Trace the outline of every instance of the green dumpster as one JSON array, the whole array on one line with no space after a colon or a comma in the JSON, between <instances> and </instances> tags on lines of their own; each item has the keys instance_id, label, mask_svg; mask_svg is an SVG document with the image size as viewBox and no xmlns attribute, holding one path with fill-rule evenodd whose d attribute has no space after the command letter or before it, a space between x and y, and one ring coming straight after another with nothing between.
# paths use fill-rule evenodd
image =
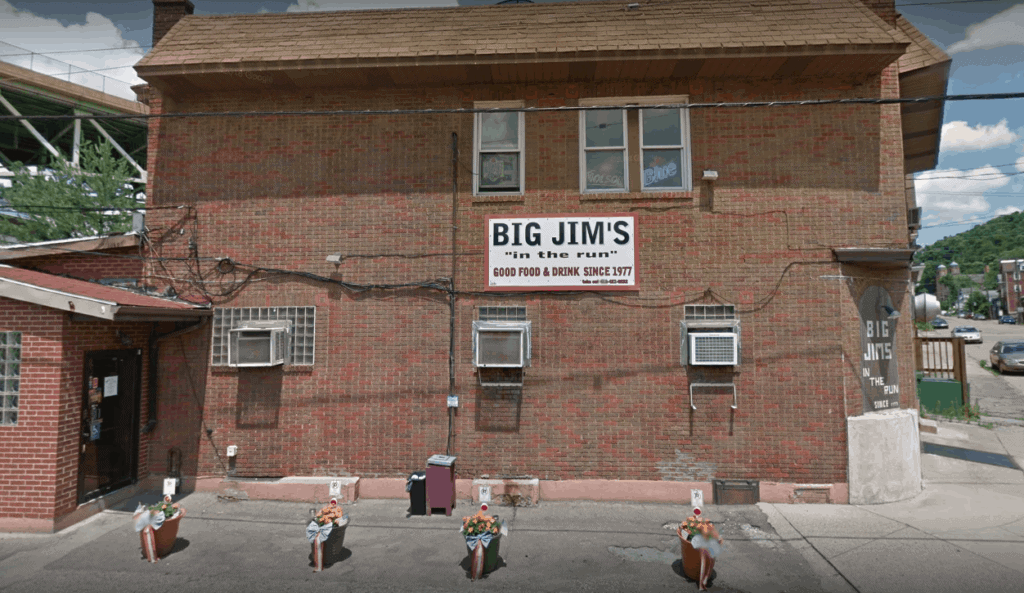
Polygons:
<instances>
[{"instance_id":1,"label":"green dumpster","mask_svg":"<svg viewBox=\"0 0 1024 593\"><path fill-rule=\"evenodd\" d=\"M952 413L959 416L962 412L963 402L961 392L961 383L955 380L924 377L918 376L917 391L920 407L925 411L932 414L941 414Z\"/></svg>"}]
</instances>

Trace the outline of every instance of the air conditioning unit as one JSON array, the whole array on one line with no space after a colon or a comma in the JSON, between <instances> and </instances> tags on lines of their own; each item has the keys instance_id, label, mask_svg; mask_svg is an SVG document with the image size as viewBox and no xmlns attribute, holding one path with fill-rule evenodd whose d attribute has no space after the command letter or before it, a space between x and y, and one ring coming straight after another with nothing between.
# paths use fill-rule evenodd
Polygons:
<instances>
[{"instance_id":1,"label":"air conditioning unit","mask_svg":"<svg viewBox=\"0 0 1024 593\"><path fill-rule=\"evenodd\" d=\"M914 208L908 209L907 216L908 224L908 228L912 229L917 230L921 228L921 218L922 208L918 207Z\"/></svg>"},{"instance_id":2,"label":"air conditioning unit","mask_svg":"<svg viewBox=\"0 0 1024 593\"><path fill-rule=\"evenodd\" d=\"M522 368L530 365L530 322L491 322L477 321L473 323L474 337L473 349L474 353L474 365L478 368Z\"/></svg>"},{"instance_id":3,"label":"air conditioning unit","mask_svg":"<svg viewBox=\"0 0 1024 593\"><path fill-rule=\"evenodd\" d=\"M730 332L690 332L688 336L689 340L689 364L696 366L726 366L738 364L738 337L736 333Z\"/></svg>"},{"instance_id":4,"label":"air conditioning unit","mask_svg":"<svg viewBox=\"0 0 1024 593\"><path fill-rule=\"evenodd\" d=\"M287 361L290 343L290 322L285 320L276 321L248 321L239 327L231 329L228 346L228 365L236 367L264 367L282 365Z\"/></svg>"}]
</instances>

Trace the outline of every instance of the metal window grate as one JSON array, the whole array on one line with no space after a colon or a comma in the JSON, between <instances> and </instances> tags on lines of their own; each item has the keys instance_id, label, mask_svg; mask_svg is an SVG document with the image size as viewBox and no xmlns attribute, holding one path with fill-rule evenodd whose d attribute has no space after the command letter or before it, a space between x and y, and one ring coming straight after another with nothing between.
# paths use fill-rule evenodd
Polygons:
<instances>
[{"instance_id":1,"label":"metal window grate","mask_svg":"<svg viewBox=\"0 0 1024 593\"><path fill-rule=\"evenodd\" d=\"M718 320L730 320L736 318L734 305L686 305L684 308L684 316L685 320L690 321Z\"/></svg>"},{"instance_id":2,"label":"metal window grate","mask_svg":"<svg viewBox=\"0 0 1024 593\"><path fill-rule=\"evenodd\" d=\"M693 333L691 337L693 351L692 356L692 364L699 365L736 365L736 335L731 333Z\"/></svg>"},{"instance_id":3,"label":"metal window grate","mask_svg":"<svg viewBox=\"0 0 1024 593\"><path fill-rule=\"evenodd\" d=\"M478 319L481 321L527 321L526 311L526 307L520 306L482 306L478 308Z\"/></svg>"},{"instance_id":4,"label":"metal window grate","mask_svg":"<svg viewBox=\"0 0 1024 593\"><path fill-rule=\"evenodd\" d=\"M254 307L250 308L223 308L214 310L212 346L212 365L217 366L228 366L228 346L230 330L241 326L247 321L269 321L286 320L291 321L290 351L285 362L290 365L313 365L315 361L315 307Z\"/></svg>"},{"instance_id":5,"label":"metal window grate","mask_svg":"<svg viewBox=\"0 0 1024 593\"><path fill-rule=\"evenodd\" d=\"M20 386L20 370L22 339L22 332L0 332L0 425L17 426Z\"/></svg>"}]
</instances>

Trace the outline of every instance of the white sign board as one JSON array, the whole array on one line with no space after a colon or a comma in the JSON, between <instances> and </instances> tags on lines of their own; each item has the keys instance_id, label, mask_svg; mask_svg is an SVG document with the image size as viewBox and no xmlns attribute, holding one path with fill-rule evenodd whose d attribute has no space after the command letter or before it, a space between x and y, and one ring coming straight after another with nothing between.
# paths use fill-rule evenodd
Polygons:
<instances>
[{"instance_id":1,"label":"white sign board","mask_svg":"<svg viewBox=\"0 0 1024 593\"><path fill-rule=\"evenodd\" d=\"M703 491L699 489L691 489L691 506L696 507L703 507Z\"/></svg>"},{"instance_id":2,"label":"white sign board","mask_svg":"<svg viewBox=\"0 0 1024 593\"><path fill-rule=\"evenodd\" d=\"M118 396L118 375L113 376L108 376L104 378L104 397Z\"/></svg>"},{"instance_id":3,"label":"white sign board","mask_svg":"<svg viewBox=\"0 0 1024 593\"><path fill-rule=\"evenodd\" d=\"M172 496L176 494L177 484L178 480L175 478L165 478L163 481L163 494L166 496Z\"/></svg>"},{"instance_id":4,"label":"white sign board","mask_svg":"<svg viewBox=\"0 0 1024 593\"><path fill-rule=\"evenodd\" d=\"M493 291L539 290L637 290L636 214L619 214L584 216L515 217L487 216L486 289Z\"/></svg>"}]
</instances>

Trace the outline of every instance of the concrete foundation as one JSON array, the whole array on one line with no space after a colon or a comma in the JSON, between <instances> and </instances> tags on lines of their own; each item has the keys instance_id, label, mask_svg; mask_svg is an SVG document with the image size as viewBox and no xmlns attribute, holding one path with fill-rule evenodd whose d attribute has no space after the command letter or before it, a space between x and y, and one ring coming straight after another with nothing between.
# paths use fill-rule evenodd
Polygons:
<instances>
[{"instance_id":1,"label":"concrete foundation","mask_svg":"<svg viewBox=\"0 0 1024 593\"><path fill-rule=\"evenodd\" d=\"M894 502L914 497L922 491L919 422L917 410L893 410L882 412L875 412L848 418L849 482L849 504L877 504Z\"/></svg>"}]
</instances>

